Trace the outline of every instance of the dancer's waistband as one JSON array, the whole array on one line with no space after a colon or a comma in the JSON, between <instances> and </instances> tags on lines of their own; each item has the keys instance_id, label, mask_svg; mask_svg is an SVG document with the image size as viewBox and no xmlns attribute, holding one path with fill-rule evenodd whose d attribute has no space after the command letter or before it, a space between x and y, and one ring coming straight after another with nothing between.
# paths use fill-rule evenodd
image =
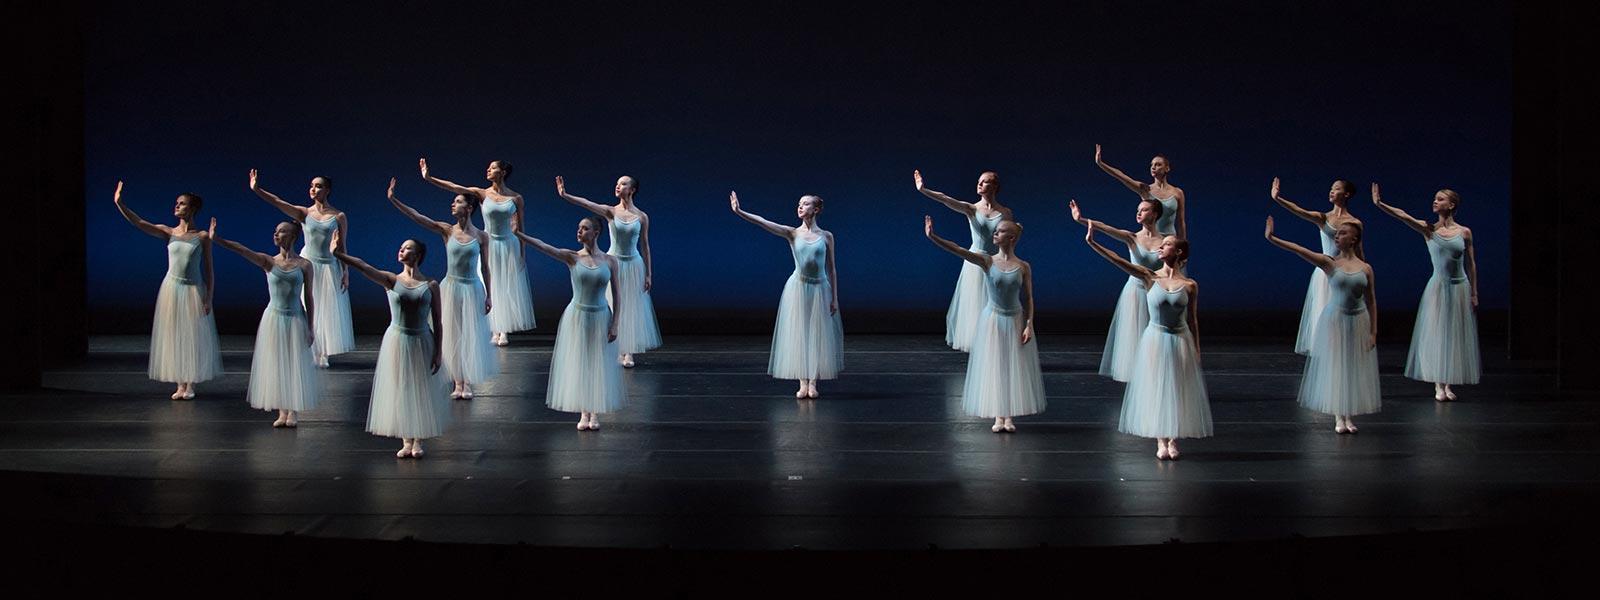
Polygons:
<instances>
[{"instance_id":1,"label":"dancer's waistband","mask_svg":"<svg viewBox=\"0 0 1600 600\"><path fill-rule=\"evenodd\" d=\"M405 335L422 335L431 332L427 326L419 327L407 327L391 323L390 328L391 329Z\"/></svg>"},{"instance_id":2,"label":"dancer's waistband","mask_svg":"<svg viewBox=\"0 0 1600 600\"><path fill-rule=\"evenodd\" d=\"M1003 316L1013 316L1019 314L1021 310L1021 307L1009 308L1005 308L991 302L987 304L987 306L993 314Z\"/></svg>"},{"instance_id":3,"label":"dancer's waistband","mask_svg":"<svg viewBox=\"0 0 1600 600\"><path fill-rule=\"evenodd\" d=\"M1339 307L1338 310L1345 315L1358 315L1366 312L1366 308L1364 304L1362 304L1352 308Z\"/></svg>"},{"instance_id":4,"label":"dancer's waistband","mask_svg":"<svg viewBox=\"0 0 1600 600\"><path fill-rule=\"evenodd\" d=\"M199 281L182 276L170 274L166 277L181 284L188 285L200 285Z\"/></svg>"},{"instance_id":5,"label":"dancer's waistband","mask_svg":"<svg viewBox=\"0 0 1600 600\"><path fill-rule=\"evenodd\" d=\"M1462 284L1469 283L1469 279L1464 275L1462 276L1452 276L1447 279L1449 283L1454 284Z\"/></svg>"},{"instance_id":6,"label":"dancer's waistband","mask_svg":"<svg viewBox=\"0 0 1600 600\"><path fill-rule=\"evenodd\" d=\"M595 312L608 311L609 309L609 305L603 303L599 304L588 304L580 303L575 300L569 303L569 308L574 308L581 311L588 312Z\"/></svg>"},{"instance_id":7,"label":"dancer's waistband","mask_svg":"<svg viewBox=\"0 0 1600 600\"><path fill-rule=\"evenodd\" d=\"M296 304L286 307L269 304L266 310L271 310L283 315L292 316L303 314L302 306Z\"/></svg>"},{"instance_id":8,"label":"dancer's waistband","mask_svg":"<svg viewBox=\"0 0 1600 600\"><path fill-rule=\"evenodd\" d=\"M1153 328L1166 333L1181 335L1187 332L1186 324L1181 324L1177 326L1170 327L1162 325L1152 320L1147 327Z\"/></svg>"},{"instance_id":9,"label":"dancer's waistband","mask_svg":"<svg viewBox=\"0 0 1600 600\"><path fill-rule=\"evenodd\" d=\"M337 261L331 254L302 254L301 256L309 261L321 264L331 264Z\"/></svg>"},{"instance_id":10,"label":"dancer's waistband","mask_svg":"<svg viewBox=\"0 0 1600 600\"><path fill-rule=\"evenodd\" d=\"M823 283L827 280L825 276L810 276L796 270L793 275L797 278L806 283Z\"/></svg>"},{"instance_id":11,"label":"dancer's waistband","mask_svg":"<svg viewBox=\"0 0 1600 600\"><path fill-rule=\"evenodd\" d=\"M457 283L476 283L480 281L476 276L469 277L453 275L446 275L445 280Z\"/></svg>"},{"instance_id":12,"label":"dancer's waistband","mask_svg":"<svg viewBox=\"0 0 1600 600\"><path fill-rule=\"evenodd\" d=\"M618 253L616 254L611 254L611 256L620 260L626 260L636 258L640 255L634 254L628 254Z\"/></svg>"}]
</instances>

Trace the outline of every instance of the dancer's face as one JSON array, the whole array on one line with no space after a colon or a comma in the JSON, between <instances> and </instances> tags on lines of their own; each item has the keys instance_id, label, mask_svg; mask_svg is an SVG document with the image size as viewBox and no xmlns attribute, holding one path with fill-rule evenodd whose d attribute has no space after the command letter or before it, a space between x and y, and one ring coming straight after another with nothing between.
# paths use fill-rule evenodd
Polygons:
<instances>
[{"instance_id":1,"label":"dancer's face","mask_svg":"<svg viewBox=\"0 0 1600 600\"><path fill-rule=\"evenodd\" d=\"M982 173L976 185L976 193L981 196L990 196L998 193L999 186L997 174L990 172Z\"/></svg>"},{"instance_id":2,"label":"dancer's face","mask_svg":"<svg viewBox=\"0 0 1600 600\"><path fill-rule=\"evenodd\" d=\"M1453 213L1456 208L1456 203L1445 194L1441 192L1435 195L1432 202L1432 211L1437 214Z\"/></svg>"},{"instance_id":3,"label":"dancer's face","mask_svg":"<svg viewBox=\"0 0 1600 600\"><path fill-rule=\"evenodd\" d=\"M991 237L991 241L997 246L1002 245L1013 244L1020 237L1020 231L1017 225L1011 221L1002 221Z\"/></svg>"},{"instance_id":4,"label":"dancer's face","mask_svg":"<svg viewBox=\"0 0 1600 600\"><path fill-rule=\"evenodd\" d=\"M1360 241L1360 230L1356 225L1347 222L1339 227L1336 231L1334 238L1336 247L1342 252L1354 248Z\"/></svg>"},{"instance_id":5,"label":"dancer's face","mask_svg":"<svg viewBox=\"0 0 1600 600\"><path fill-rule=\"evenodd\" d=\"M397 254L397 260L404 265L409 266L416 266L420 261L420 249L413 240L406 240L400 247Z\"/></svg>"},{"instance_id":6,"label":"dancer's face","mask_svg":"<svg viewBox=\"0 0 1600 600\"><path fill-rule=\"evenodd\" d=\"M494 183L498 183L504 180L505 176L504 170L498 161L491 161L487 167L485 176L487 180Z\"/></svg>"},{"instance_id":7,"label":"dancer's face","mask_svg":"<svg viewBox=\"0 0 1600 600\"><path fill-rule=\"evenodd\" d=\"M191 198L186 195L181 195L176 199L173 211L174 216L181 218L193 218L194 214L196 210L193 205Z\"/></svg>"},{"instance_id":8,"label":"dancer's face","mask_svg":"<svg viewBox=\"0 0 1600 600\"><path fill-rule=\"evenodd\" d=\"M1330 203L1342 206L1354 194L1354 190L1347 188L1343 181L1335 181L1330 188L1328 196Z\"/></svg>"},{"instance_id":9,"label":"dancer's face","mask_svg":"<svg viewBox=\"0 0 1600 600\"><path fill-rule=\"evenodd\" d=\"M1167 236L1162 239L1161 244L1158 249L1158 257L1165 262L1172 260L1177 260L1181 257L1182 253L1178 246L1178 239L1174 236Z\"/></svg>"},{"instance_id":10,"label":"dancer's face","mask_svg":"<svg viewBox=\"0 0 1600 600\"><path fill-rule=\"evenodd\" d=\"M631 197L636 191L636 183L630 176L623 176L618 179L614 188L614 196L618 198Z\"/></svg>"},{"instance_id":11,"label":"dancer's face","mask_svg":"<svg viewBox=\"0 0 1600 600\"><path fill-rule=\"evenodd\" d=\"M821 212L821 208L817 204L812 196L804 196L798 201L796 215L803 220L809 218L813 218Z\"/></svg>"},{"instance_id":12,"label":"dancer's face","mask_svg":"<svg viewBox=\"0 0 1600 600\"><path fill-rule=\"evenodd\" d=\"M469 200L463 195L458 195L452 200L451 207L451 215L456 218L464 218L471 215L472 210L472 206Z\"/></svg>"},{"instance_id":13,"label":"dancer's face","mask_svg":"<svg viewBox=\"0 0 1600 600\"><path fill-rule=\"evenodd\" d=\"M1157 156L1151 159L1149 170L1152 177L1155 178L1163 177L1170 173L1170 166L1165 157Z\"/></svg>"},{"instance_id":14,"label":"dancer's face","mask_svg":"<svg viewBox=\"0 0 1600 600\"><path fill-rule=\"evenodd\" d=\"M289 248L297 238L299 233L297 229L288 223L279 223L276 227L273 233L273 241L275 245L281 248Z\"/></svg>"},{"instance_id":15,"label":"dancer's face","mask_svg":"<svg viewBox=\"0 0 1600 600\"><path fill-rule=\"evenodd\" d=\"M1142 225L1154 224L1159 218L1155 210L1153 202L1147 200L1140 203L1136 213L1136 221Z\"/></svg>"},{"instance_id":16,"label":"dancer's face","mask_svg":"<svg viewBox=\"0 0 1600 600\"><path fill-rule=\"evenodd\" d=\"M599 234L599 230L593 226L591 221L585 219L579 221L576 232L576 240L586 246L595 241Z\"/></svg>"},{"instance_id":17,"label":"dancer's face","mask_svg":"<svg viewBox=\"0 0 1600 600\"><path fill-rule=\"evenodd\" d=\"M316 177L311 180L308 191L308 195L312 200L320 202L326 201L330 193L331 189L328 181L321 177Z\"/></svg>"}]
</instances>

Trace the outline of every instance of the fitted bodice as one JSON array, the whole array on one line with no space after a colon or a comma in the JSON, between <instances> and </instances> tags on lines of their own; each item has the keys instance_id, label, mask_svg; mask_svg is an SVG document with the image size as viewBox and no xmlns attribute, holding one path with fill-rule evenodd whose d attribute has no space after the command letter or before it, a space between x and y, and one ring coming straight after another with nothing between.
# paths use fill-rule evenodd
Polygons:
<instances>
[{"instance_id":1,"label":"fitted bodice","mask_svg":"<svg viewBox=\"0 0 1600 600\"><path fill-rule=\"evenodd\" d=\"M608 263L599 257L592 257L596 264L592 267L584 265L580 256L569 268L571 285L573 292L572 303L583 310L595 311L607 308L606 295L611 275Z\"/></svg>"},{"instance_id":2,"label":"fitted bodice","mask_svg":"<svg viewBox=\"0 0 1600 600\"><path fill-rule=\"evenodd\" d=\"M1162 205L1162 212L1155 224L1155 228L1157 232L1163 235L1176 235L1176 223L1178 208L1178 201L1176 196L1165 198L1150 198Z\"/></svg>"},{"instance_id":3,"label":"fitted bodice","mask_svg":"<svg viewBox=\"0 0 1600 600\"><path fill-rule=\"evenodd\" d=\"M968 218L972 241L968 250L979 251L991 255L995 254L998 249L993 241L993 235L1003 218L1001 213L991 213L990 217L980 217L975 210Z\"/></svg>"},{"instance_id":4,"label":"fitted bodice","mask_svg":"<svg viewBox=\"0 0 1600 600\"><path fill-rule=\"evenodd\" d=\"M1335 243L1334 236L1337 231L1327 220L1324 220L1319 229L1322 251L1323 255L1333 256L1337 254L1337 248Z\"/></svg>"},{"instance_id":5,"label":"fitted bodice","mask_svg":"<svg viewBox=\"0 0 1600 600\"><path fill-rule=\"evenodd\" d=\"M1444 236L1435 232L1427 240L1428 247L1435 277L1439 277L1454 283L1462 283L1467 281L1464 263L1466 248L1464 236L1460 231L1454 236Z\"/></svg>"},{"instance_id":6,"label":"fitted bodice","mask_svg":"<svg viewBox=\"0 0 1600 600\"><path fill-rule=\"evenodd\" d=\"M169 266L167 276L184 283L198 285L202 284L202 262L203 254L199 235L185 239L169 237L167 246Z\"/></svg>"},{"instance_id":7,"label":"fitted bodice","mask_svg":"<svg viewBox=\"0 0 1600 600\"><path fill-rule=\"evenodd\" d=\"M1164 266L1157 250L1147 250L1141 247L1136 241L1128 244L1128 256L1131 263L1142 266L1153 271L1158 270Z\"/></svg>"},{"instance_id":8,"label":"fitted bodice","mask_svg":"<svg viewBox=\"0 0 1600 600\"><path fill-rule=\"evenodd\" d=\"M447 258L447 276L452 278L474 280L478 278L481 248L478 240L475 236L471 241L464 243L459 242L454 235L450 235L446 244Z\"/></svg>"},{"instance_id":9,"label":"fitted bodice","mask_svg":"<svg viewBox=\"0 0 1600 600\"><path fill-rule=\"evenodd\" d=\"M804 232L796 230L791 239L791 248L795 264L795 272L805 280L813 283L825 281L826 277L827 244L820 233L814 240L806 240Z\"/></svg>"},{"instance_id":10,"label":"fitted bodice","mask_svg":"<svg viewBox=\"0 0 1600 600\"><path fill-rule=\"evenodd\" d=\"M638 243L642 229L642 219L637 218L630 222L626 222L619 218L612 218L609 224L609 230L611 238L608 254L621 258L630 258L638 255Z\"/></svg>"},{"instance_id":11,"label":"fitted bodice","mask_svg":"<svg viewBox=\"0 0 1600 600\"><path fill-rule=\"evenodd\" d=\"M1186 286L1173 291L1168 290L1158 281L1152 281L1146 293L1146 299L1150 320L1149 326L1156 327L1171 333L1183 333L1187 331L1187 314L1189 302L1189 296Z\"/></svg>"},{"instance_id":12,"label":"fitted bodice","mask_svg":"<svg viewBox=\"0 0 1600 600\"><path fill-rule=\"evenodd\" d=\"M1349 272L1334 267L1329 274L1329 286L1330 294L1328 302L1329 307L1335 307L1347 314L1357 314L1366 311L1365 294L1369 284L1368 279L1364 271Z\"/></svg>"},{"instance_id":13,"label":"fitted bodice","mask_svg":"<svg viewBox=\"0 0 1600 600\"><path fill-rule=\"evenodd\" d=\"M397 281L387 294L391 312L391 327L408 334L419 334L431 331L429 325L432 297L427 282L418 282L414 288Z\"/></svg>"},{"instance_id":14,"label":"fitted bodice","mask_svg":"<svg viewBox=\"0 0 1600 600\"><path fill-rule=\"evenodd\" d=\"M1016 314L1021 308L1020 294L1023 286L1022 270L1020 265L1010 270L1003 270L991 263L985 273L985 280L989 306L991 310L997 314L1010 315Z\"/></svg>"},{"instance_id":15,"label":"fitted bodice","mask_svg":"<svg viewBox=\"0 0 1600 600\"><path fill-rule=\"evenodd\" d=\"M493 238L509 238L514 237L513 228L513 222L516 216L517 207L514 200L497 201L486 199L481 204L481 210L485 231Z\"/></svg>"},{"instance_id":16,"label":"fitted bodice","mask_svg":"<svg viewBox=\"0 0 1600 600\"><path fill-rule=\"evenodd\" d=\"M269 295L269 301L268 308L284 313L291 314L299 313L303 310L300 300L304 282L304 273L300 268L294 267L285 268L276 264L266 271L266 277Z\"/></svg>"},{"instance_id":17,"label":"fitted bodice","mask_svg":"<svg viewBox=\"0 0 1600 600\"><path fill-rule=\"evenodd\" d=\"M302 235L304 244L301 255L310 260L323 263L327 263L335 261L330 252L331 239L338 228L337 216L324 219L320 219L313 217L308 214L302 222Z\"/></svg>"}]
</instances>

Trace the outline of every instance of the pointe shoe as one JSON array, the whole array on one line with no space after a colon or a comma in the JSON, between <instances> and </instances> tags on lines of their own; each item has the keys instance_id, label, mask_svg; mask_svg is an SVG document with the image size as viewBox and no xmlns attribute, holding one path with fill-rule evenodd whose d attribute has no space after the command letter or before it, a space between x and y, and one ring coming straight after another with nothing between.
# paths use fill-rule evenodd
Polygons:
<instances>
[{"instance_id":1,"label":"pointe shoe","mask_svg":"<svg viewBox=\"0 0 1600 600\"><path fill-rule=\"evenodd\" d=\"M1342 422L1337 422L1334 429L1336 433L1341 434L1345 434L1349 432L1345 424L1341 421Z\"/></svg>"},{"instance_id":2,"label":"pointe shoe","mask_svg":"<svg viewBox=\"0 0 1600 600\"><path fill-rule=\"evenodd\" d=\"M1003 426L1004 431L1009 432L1016 432L1016 427L1011 419L1008 418L1004 421Z\"/></svg>"},{"instance_id":3,"label":"pointe shoe","mask_svg":"<svg viewBox=\"0 0 1600 600\"><path fill-rule=\"evenodd\" d=\"M996 420L996 421L991 427L991 431L995 433L1001 433L1004 429L1004 425L1000 420Z\"/></svg>"},{"instance_id":4,"label":"pointe shoe","mask_svg":"<svg viewBox=\"0 0 1600 600\"><path fill-rule=\"evenodd\" d=\"M1443 402L1448 399L1446 395L1442 389L1436 389L1436 392L1434 396L1434 399L1439 402Z\"/></svg>"},{"instance_id":5,"label":"pointe shoe","mask_svg":"<svg viewBox=\"0 0 1600 600\"><path fill-rule=\"evenodd\" d=\"M807 393L807 389L803 387L796 391L795 397L798 399L804 399L808 397Z\"/></svg>"},{"instance_id":6,"label":"pointe shoe","mask_svg":"<svg viewBox=\"0 0 1600 600\"><path fill-rule=\"evenodd\" d=\"M292 414L284 420L284 427L289 428L296 428L298 423L297 417Z\"/></svg>"},{"instance_id":7,"label":"pointe shoe","mask_svg":"<svg viewBox=\"0 0 1600 600\"><path fill-rule=\"evenodd\" d=\"M503 347L508 346L509 342L507 334L497 334L494 338L493 342L496 346Z\"/></svg>"},{"instance_id":8,"label":"pointe shoe","mask_svg":"<svg viewBox=\"0 0 1600 600\"><path fill-rule=\"evenodd\" d=\"M419 441L412 446L410 450L409 456L413 458L421 458L425 454Z\"/></svg>"},{"instance_id":9,"label":"pointe shoe","mask_svg":"<svg viewBox=\"0 0 1600 600\"><path fill-rule=\"evenodd\" d=\"M576 427L578 431L585 431L589 429L589 421L586 419L584 419L579 421Z\"/></svg>"},{"instance_id":10,"label":"pointe shoe","mask_svg":"<svg viewBox=\"0 0 1600 600\"><path fill-rule=\"evenodd\" d=\"M406 443L396 454L396 458L407 458L411 456L412 444Z\"/></svg>"},{"instance_id":11,"label":"pointe shoe","mask_svg":"<svg viewBox=\"0 0 1600 600\"><path fill-rule=\"evenodd\" d=\"M171 400L179 400L183 398L183 391L175 391L171 396Z\"/></svg>"},{"instance_id":12,"label":"pointe shoe","mask_svg":"<svg viewBox=\"0 0 1600 600\"><path fill-rule=\"evenodd\" d=\"M286 424L286 418L281 415L272 423L272 427L277 428L284 427Z\"/></svg>"},{"instance_id":13,"label":"pointe shoe","mask_svg":"<svg viewBox=\"0 0 1600 600\"><path fill-rule=\"evenodd\" d=\"M1158 446L1158 450L1155 456L1160 460L1169 460L1171 457L1168 447L1163 444Z\"/></svg>"},{"instance_id":14,"label":"pointe shoe","mask_svg":"<svg viewBox=\"0 0 1600 600\"><path fill-rule=\"evenodd\" d=\"M324 355L315 357L315 363L317 367L324 368L328 368L330 364L327 356Z\"/></svg>"},{"instance_id":15,"label":"pointe shoe","mask_svg":"<svg viewBox=\"0 0 1600 600\"><path fill-rule=\"evenodd\" d=\"M809 386L806 391L806 396L809 398L814 399L819 397L819 394L815 386Z\"/></svg>"},{"instance_id":16,"label":"pointe shoe","mask_svg":"<svg viewBox=\"0 0 1600 600\"><path fill-rule=\"evenodd\" d=\"M1168 455L1169 460L1178 460L1180 456L1178 449L1174 443L1170 443L1167 447Z\"/></svg>"},{"instance_id":17,"label":"pointe shoe","mask_svg":"<svg viewBox=\"0 0 1600 600\"><path fill-rule=\"evenodd\" d=\"M1457 398L1453 391L1447 388L1444 391L1444 396L1446 400L1451 401L1455 401Z\"/></svg>"},{"instance_id":18,"label":"pointe shoe","mask_svg":"<svg viewBox=\"0 0 1600 600\"><path fill-rule=\"evenodd\" d=\"M183 395L182 400L191 400L195 398L195 392L191 389L186 391Z\"/></svg>"},{"instance_id":19,"label":"pointe shoe","mask_svg":"<svg viewBox=\"0 0 1600 600\"><path fill-rule=\"evenodd\" d=\"M460 399L465 400L470 400L474 398L473 391L467 390L461 393Z\"/></svg>"},{"instance_id":20,"label":"pointe shoe","mask_svg":"<svg viewBox=\"0 0 1600 600\"><path fill-rule=\"evenodd\" d=\"M635 366L635 363L630 355L622 358L620 362L621 366L625 368L631 368Z\"/></svg>"},{"instance_id":21,"label":"pointe shoe","mask_svg":"<svg viewBox=\"0 0 1600 600\"><path fill-rule=\"evenodd\" d=\"M1354 434L1358 432L1358 428L1354 425L1353 421L1346 424L1346 431L1350 434Z\"/></svg>"},{"instance_id":22,"label":"pointe shoe","mask_svg":"<svg viewBox=\"0 0 1600 600\"><path fill-rule=\"evenodd\" d=\"M589 430L596 431L600 429L600 425L597 419L591 417L591 419L589 422Z\"/></svg>"}]
</instances>

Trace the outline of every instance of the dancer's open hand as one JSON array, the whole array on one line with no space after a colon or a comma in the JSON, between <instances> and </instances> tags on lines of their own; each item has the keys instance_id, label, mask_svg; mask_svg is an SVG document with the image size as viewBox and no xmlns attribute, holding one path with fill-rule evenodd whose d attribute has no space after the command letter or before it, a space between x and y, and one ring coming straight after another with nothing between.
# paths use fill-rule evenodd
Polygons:
<instances>
[{"instance_id":1,"label":"dancer's open hand","mask_svg":"<svg viewBox=\"0 0 1600 600\"><path fill-rule=\"evenodd\" d=\"M210 220L209 229L208 227L207 233L210 239L215 240L216 238L217 220L214 216Z\"/></svg>"},{"instance_id":2,"label":"dancer's open hand","mask_svg":"<svg viewBox=\"0 0 1600 600\"><path fill-rule=\"evenodd\" d=\"M1382 205L1380 190L1379 185L1376 181L1371 184L1371 192L1372 200L1375 205Z\"/></svg>"},{"instance_id":3,"label":"dancer's open hand","mask_svg":"<svg viewBox=\"0 0 1600 600\"><path fill-rule=\"evenodd\" d=\"M729 195L731 211L738 212L740 211L740 205L739 201L735 192L730 191L730 197Z\"/></svg>"},{"instance_id":4,"label":"dancer's open hand","mask_svg":"<svg viewBox=\"0 0 1600 600\"><path fill-rule=\"evenodd\" d=\"M1025 345L1034 339L1034 329L1031 321L1024 329L1021 336L1021 343Z\"/></svg>"},{"instance_id":5,"label":"dancer's open hand","mask_svg":"<svg viewBox=\"0 0 1600 600\"><path fill-rule=\"evenodd\" d=\"M1069 201L1069 207L1071 215L1074 221L1083 222L1080 210L1074 198Z\"/></svg>"},{"instance_id":6,"label":"dancer's open hand","mask_svg":"<svg viewBox=\"0 0 1600 600\"><path fill-rule=\"evenodd\" d=\"M249 189L253 191L259 191L258 182L258 169L250 169L248 179Z\"/></svg>"},{"instance_id":7,"label":"dancer's open hand","mask_svg":"<svg viewBox=\"0 0 1600 600\"><path fill-rule=\"evenodd\" d=\"M1094 160L1097 165L1101 165L1104 164L1102 158L1102 148L1100 144L1095 144L1095 149Z\"/></svg>"},{"instance_id":8,"label":"dancer's open hand","mask_svg":"<svg viewBox=\"0 0 1600 600\"><path fill-rule=\"evenodd\" d=\"M925 214L924 219L924 230L925 236L931 237L933 234L933 226L931 216Z\"/></svg>"},{"instance_id":9,"label":"dancer's open hand","mask_svg":"<svg viewBox=\"0 0 1600 600\"><path fill-rule=\"evenodd\" d=\"M396 178L392 177L389 181L386 193L386 197L391 200L395 199Z\"/></svg>"},{"instance_id":10,"label":"dancer's open hand","mask_svg":"<svg viewBox=\"0 0 1600 600\"><path fill-rule=\"evenodd\" d=\"M116 186L113 197L114 204L121 207L122 201L123 182L119 180Z\"/></svg>"},{"instance_id":11,"label":"dancer's open hand","mask_svg":"<svg viewBox=\"0 0 1600 600\"><path fill-rule=\"evenodd\" d=\"M425 158L419 158L419 170L422 178L427 179L429 178L429 168Z\"/></svg>"},{"instance_id":12,"label":"dancer's open hand","mask_svg":"<svg viewBox=\"0 0 1600 600\"><path fill-rule=\"evenodd\" d=\"M920 193L924 188L924 182L919 170L914 170L913 173L915 187Z\"/></svg>"},{"instance_id":13,"label":"dancer's open hand","mask_svg":"<svg viewBox=\"0 0 1600 600\"><path fill-rule=\"evenodd\" d=\"M1085 242L1091 242L1093 237L1094 229L1094 221L1087 219L1083 221L1086 227Z\"/></svg>"},{"instance_id":14,"label":"dancer's open hand","mask_svg":"<svg viewBox=\"0 0 1600 600\"><path fill-rule=\"evenodd\" d=\"M1269 197L1273 199L1280 199L1280 193L1281 183L1279 177L1274 177L1271 184L1270 193Z\"/></svg>"},{"instance_id":15,"label":"dancer's open hand","mask_svg":"<svg viewBox=\"0 0 1600 600\"><path fill-rule=\"evenodd\" d=\"M1272 216L1267 216L1265 223L1265 230L1264 237L1271 238L1273 234L1274 230L1274 222Z\"/></svg>"}]
</instances>

